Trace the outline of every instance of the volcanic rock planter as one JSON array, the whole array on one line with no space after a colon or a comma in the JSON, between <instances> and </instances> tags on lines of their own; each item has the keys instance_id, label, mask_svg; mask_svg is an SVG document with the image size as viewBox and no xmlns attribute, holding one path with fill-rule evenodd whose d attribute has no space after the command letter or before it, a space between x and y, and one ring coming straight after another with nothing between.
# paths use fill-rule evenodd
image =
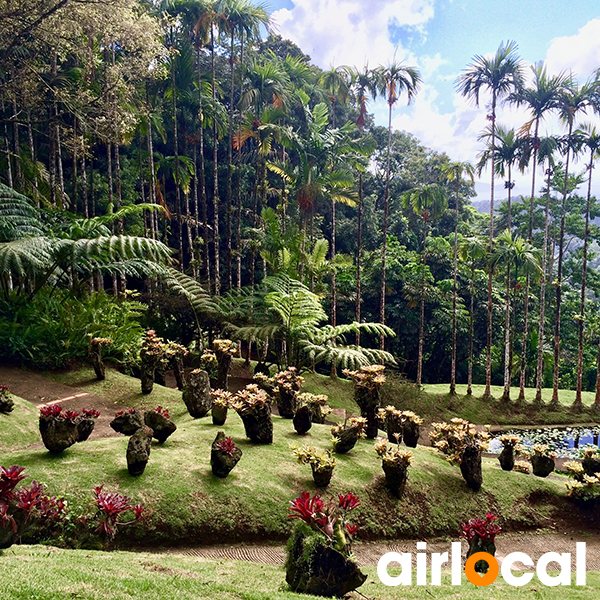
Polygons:
<instances>
[{"instance_id":1,"label":"volcanic rock planter","mask_svg":"<svg viewBox=\"0 0 600 600\"><path fill-rule=\"evenodd\" d=\"M213 424L220 426L224 425L226 421L228 412L228 407L214 404L211 410Z\"/></svg>"},{"instance_id":2,"label":"volcanic rock planter","mask_svg":"<svg viewBox=\"0 0 600 600\"><path fill-rule=\"evenodd\" d=\"M532 471L535 476L546 478L545 477L552 473L555 467L555 462L553 458L548 456L541 456L531 455Z\"/></svg>"},{"instance_id":3,"label":"volcanic rock planter","mask_svg":"<svg viewBox=\"0 0 600 600\"><path fill-rule=\"evenodd\" d=\"M351 418L348 423L335 425L331 429L333 440L333 452L340 454L345 454L353 449L359 438L364 437L364 430L366 426L366 419L362 418Z\"/></svg>"},{"instance_id":4,"label":"volcanic rock planter","mask_svg":"<svg viewBox=\"0 0 600 600\"><path fill-rule=\"evenodd\" d=\"M600 457L595 449L586 450L583 453L583 457L581 463L581 465L586 475L592 476L600 472Z\"/></svg>"},{"instance_id":5,"label":"volcanic rock planter","mask_svg":"<svg viewBox=\"0 0 600 600\"><path fill-rule=\"evenodd\" d=\"M182 398L190 415L194 418L201 418L207 415L211 409L213 404L209 376L207 372L199 369L190 372L187 382L183 391Z\"/></svg>"},{"instance_id":6,"label":"volcanic rock planter","mask_svg":"<svg viewBox=\"0 0 600 600\"><path fill-rule=\"evenodd\" d=\"M78 442L82 442L87 440L90 436L94 430L97 419L101 413L95 410L83 409L82 414L78 423Z\"/></svg>"},{"instance_id":7,"label":"volcanic rock planter","mask_svg":"<svg viewBox=\"0 0 600 600\"><path fill-rule=\"evenodd\" d=\"M514 469L515 461L515 456L516 446L521 442L521 438L516 435L504 434L497 439L503 444L503 449L498 458L501 468L506 471L511 471Z\"/></svg>"},{"instance_id":8,"label":"volcanic rock planter","mask_svg":"<svg viewBox=\"0 0 600 600\"><path fill-rule=\"evenodd\" d=\"M299 435L304 435L311 429L312 425L312 416L311 411L309 407L303 404L296 412L293 418L293 424L296 431Z\"/></svg>"},{"instance_id":9,"label":"volcanic rock planter","mask_svg":"<svg viewBox=\"0 0 600 600\"><path fill-rule=\"evenodd\" d=\"M168 365L172 367L178 389L183 390L185 386L185 373L183 360L190 352L183 346L174 342L170 341L163 347L164 356L167 360Z\"/></svg>"},{"instance_id":10,"label":"volcanic rock planter","mask_svg":"<svg viewBox=\"0 0 600 600\"><path fill-rule=\"evenodd\" d=\"M288 542L287 551L288 555L285 566L286 570L286 580L293 592L328 597L342 597L355 590L365 582L367 577L360 569L357 564L332 547L325 544L318 535L307 527L297 527Z\"/></svg>"},{"instance_id":11,"label":"volcanic rock planter","mask_svg":"<svg viewBox=\"0 0 600 600\"><path fill-rule=\"evenodd\" d=\"M310 409L312 423L324 424L326 416L330 414L332 410L327 404L328 396L323 394L317 395L310 393L297 394L297 400L301 405L304 404Z\"/></svg>"},{"instance_id":12,"label":"volcanic rock planter","mask_svg":"<svg viewBox=\"0 0 600 600\"><path fill-rule=\"evenodd\" d=\"M297 395L305 378L298 375L295 367L289 367L285 371L281 371L275 375L275 381L278 386L278 394L277 405L280 416L287 419L292 419L296 411L298 404Z\"/></svg>"},{"instance_id":13,"label":"volcanic rock planter","mask_svg":"<svg viewBox=\"0 0 600 600\"><path fill-rule=\"evenodd\" d=\"M417 415L410 411L403 411L401 416L402 424L402 439L407 447L415 448L417 447L420 434L420 426L422 423L422 419Z\"/></svg>"},{"instance_id":14,"label":"volcanic rock planter","mask_svg":"<svg viewBox=\"0 0 600 600\"><path fill-rule=\"evenodd\" d=\"M39 419L39 428L44 445L52 454L57 454L62 452L79 441L80 434L78 430L79 420L77 417L73 418L66 417L62 414L52 415L41 415Z\"/></svg>"},{"instance_id":15,"label":"volcanic rock planter","mask_svg":"<svg viewBox=\"0 0 600 600\"><path fill-rule=\"evenodd\" d=\"M229 407L233 399L233 395L229 392L217 389L211 392L213 403L211 411L212 417L212 421L214 425L222 426L226 421Z\"/></svg>"},{"instance_id":16,"label":"volcanic rock planter","mask_svg":"<svg viewBox=\"0 0 600 600\"><path fill-rule=\"evenodd\" d=\"M499 526L495 523L497 516L491 513L486 513L485 519L481 518L474 518L461 525L461 536L466 538L469 544L469 548L466 556L467 560L473 555L480 552L488 553L494 557L496 549L495 542L495 537L501 530ZM486 561L482 560L475 563L474 568L476 572L484 574L488 572L489 566Z\"/></svg>"},{"instance_id":17,"label":"volcanic rock planter","mask_svg":"<svg viewBox=\"0 0 600 600\"><path fill-rule=\"evenodd\" d=\"M495 556L496 548L495 543L492 541L486 540L476 537L469 544L469 548L467 552L466 559L479 552L483 552ZM483 560L475 562L474 571L484 574L488 572L489 566L487 562Z\"/></svg>"},{"instance_id":18,"label":"volcanic rock planter","mask_svg":"<svg viewBox=\"0 0 600 600\"><path fill-rule=\"evenodd\" d=\"M405 466L392 463L382 460L382 468L385 474L386 486L392 495L399 499L403 497L404 492L408 478L408 466Z\"/></svg>"},{"instance_id":19,"label":"volcanic rock planter","mask_svg":"<svg viewBox=\"0 0 600 600\"><path fill-rule=\"evenodd\" d=\"M118 433L128 436L133 435L135 432L144 427L144 416L142 412L136 409L129 409L126 411L121 411L117 412L114 419L109 424L112 429Z\"/></svg>"},{"instance_id":20,"label":"volcanic rock planter","mask_svg":"<svg viewBox=\"0 0 600 600\"><path fill-rule=\"evenodd\" d=\"M14 402L7 386L0 385L0 413L8 414L14 410Z\"/></svg>"},{"instance_id":21,"label":"volcanic rock planter","mask_svg":"<svg viewBox=\"0 0 600 600\"><path fill-rule=\"evenodd\" d=\"M394 444L399 443L402 439L402 411L401 411L390 405L389 405L384 409L379 409L378 414L379 419L383 424L387 433L387 437L389 442Z\"/></svg>"},{"instance_id":22,"label":"volcanic rock planter","mask_svg":"<svg viewBox=\"0 0 600 600\"><path fill-rule=\"evenodd\" d=\"M354 399L361 411L361 415L367 420L366 431L366 437L370 439L377 437L379 425L379 419L378 414L380 402L380 398L379 391L386 379L383 373L385 367L382 365L371 365L360 368L358 371L351 371L344 368L343 373L354 381Z\"/></svg>"},{"instance_id":23,"label":"volcanic rock planter","mask_svg":"<svg viewBox=\"0 0 600 600\"><path fill-rule=\"evenodd\" d=\"M153 437L161 444L165 442L168 437L174 433L178 427L170 420L168 410L157 407L156 409L145 413L144 420L145 425L153 431Z\"/></svg>"},{"instance_id":24,"label":"volcanic rock planter","mask_svg":"<svg viewBox=\"0 0 600 600\"><path fill-rule=\"evenodd\" d=\"M126 454L128 470L130 475L135 476L141 475L144 471L148 462L151 450L151 442L153 435L152 430L146 426L139 429L130 437Z\"/></svg>"},{"instance_id":25,"label":"volcanic rock planter","mask_svg":"<svg viewBox=\"0 0 600 600\"><path fill-rule=\"evenodd\" d=\"M232 365L233 357L238 351L238 347L236 343L226 339L219 339L213 341L213 350L217 360L217 368L216 379L214 387L226 391L228 390L228 378Z\"/></svg>"},{"instance_id":26,"label":"volcanic rock planter","mask_svg":"<svg viewBox=\"0 0 600 600\"><path fill-rule=\"evenodd\" d=\"M322 488L326 487L330 484L334 469L335 466L321 467L311 464L313 480L317 488Z\"/></svg>"},{"instance_id":27,"label":"volcanic rock planter","mask_svg":"<svg viewBox=\"0 0 600 600\"><path fill-rule=\"evenodd\" d=\"M460 464L460 470L464 480L469 488L476 492L480 490L483 482L482 473L482 465L481 450L476 446L469 445L465 447Z\"/></svg>"},{"instance_id":28,"label":"volcanic rock planter","mask_svg":"<svg viewBox=\"0 0 600 600\"><path fill-rule=\"evenodd\" d=\"M242 450L235 445L230 437L226 437L224 431L219 431L211 447L211 467L213 475L222 478L226 478L242 457Z\"/></svg>"},{"instance_id":29,"label":"volcanic rock planter","mask_svg":"<svg viewBox=\"0 0 600 600\"><path fill-rule=\"evenodd\" d=\"M248 384L245 389L237 393L232 405L243 421L246 435L252 442L260 444L269 444L273 442L273 425L271 415L271 400L264 390L259 389L256 384Z\"/></svg>"},{"instance_id":30,"label":"volcanic rock planter","mask_svg":"<svg viewBox=\"0 0 600 600\"><path fill-rule=\"evenodd\" d=\"M162 355L162 339L156 336L154 330L149 330L146 333L140 353L141 364L140 373L142 394L147 394L151 393L154 385L155 371L157 364Z\"/></svg>"}]
</instances>

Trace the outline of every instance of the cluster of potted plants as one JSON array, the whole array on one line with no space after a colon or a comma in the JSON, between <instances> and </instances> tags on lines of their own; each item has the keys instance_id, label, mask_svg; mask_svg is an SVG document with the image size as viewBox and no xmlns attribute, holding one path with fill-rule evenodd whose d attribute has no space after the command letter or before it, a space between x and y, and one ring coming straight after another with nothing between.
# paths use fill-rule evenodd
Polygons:
<instances>
[{"instance_id":1,"label":"cluster of potted plants","mask_svg":"<svg viewBox=\"0 0 600 600\"><path fill-rule=\"evenodd\" d=\"M397 443L403 440L406 446L414 448L417 446L420 434L420 427L423 421L418 415L411 411L402 411L390 405L378 411L378 417L383 425L387 433L388 439L391 443Z\"/></svg>"},{"instance_id":2,"label":"cluster of potted plants","mask_svg":"<svg viewBox=\"0 0 600 600\"><path fill-rule=\"evenodd\" d=\"M342 597L361 586L367 578L353 559L352 550L352 541L358 527L349 521L349 514L360 505L359 498L351 493L339 494L337 500L332 499L326 502L316 493L313 497L307 491L303 493L289 504L290 517L298 520L287 543L286 574L286 581L294 592L327 597Z\"/></svg>"},{"instance_id":3,"label":"cluster of potted plants","mask_svg":"<svg viewBox=\"0 0 600 600\"><path fill-rule=\"evenodd\" d=\"M81 413L76 411L64 410L57 404L41 406L39 416L39 428L43 443L51 453L58 454L78 442L86 441L92 433L100 413L93 409L83 409Z\"/></svg>"},{"instance_id":4,"label":"cluster of potted plants","mask_svg":"<svg viewBox=\"0 0 600 600\"><path fill-rule=\"evenodd\" d=\"M463 419L455 418L449 423L432 423L432 430L429 434L433 445L436 449L446 456L450 463L459 465L463 477L468 487L476 491L480 490L482 483L481 453L487 449L489 437L489 425L484 431L478 430L476 426Z\"/></svg>"}]
</instances>

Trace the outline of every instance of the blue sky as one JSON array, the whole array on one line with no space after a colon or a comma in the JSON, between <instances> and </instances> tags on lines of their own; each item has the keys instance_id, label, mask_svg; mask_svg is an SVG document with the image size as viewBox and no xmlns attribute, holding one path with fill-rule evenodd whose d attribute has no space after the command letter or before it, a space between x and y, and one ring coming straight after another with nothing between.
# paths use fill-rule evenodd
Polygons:
<instances>
[{"instance_id":1,"label":"blue sky","mask_svg":"<svg viewBox=\"0 0 600 600\"><path fill-rule=\"evenodd\" d=\"M600 63L600 2L594 0L271 0L269 4L280 35L294 41L322 68L347 64L373 67L396 60L419 68L424 84L415 101L408 107L401 102L394 111L393 127L414 133L426 146L447 153L451 159L476 161L481 145L476 138L486 124L484 104L486 99L482 97L482 108L477 109L455 93L454 84L457 75L471 62L474 55L492 54L504 40L515 40L527 65L543 59L552 73L570 69L583 83ZM527 113L511 108L499 110L502 124L517 128L527 120ZM379 101L370 107L379 124L387 125L387 106ZM516 193L528 194L527 184L531 175L515 176ZM481 198L489 194L488 175L484 172L482 182L476 186ZM548 133L559 133L560 125L551 117L546 124ZM502 198L504 185L499 181L497 192Z\"/></svg>"}]
</instances>

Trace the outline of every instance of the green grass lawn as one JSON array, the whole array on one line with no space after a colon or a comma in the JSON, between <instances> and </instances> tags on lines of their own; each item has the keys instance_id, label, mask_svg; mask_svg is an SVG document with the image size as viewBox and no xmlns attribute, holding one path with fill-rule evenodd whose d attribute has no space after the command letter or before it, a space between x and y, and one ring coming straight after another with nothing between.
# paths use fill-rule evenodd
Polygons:
<instances>
[{"instance_id":1,"label":"green grass lawn","mask_svg":"<svg viewBox=\"0 0 600 600\"><path fill-rule=\"evenodd\" d=\"M283 567L225 560L209 561L194 557L160 554L63 550L41 546L14 546L0 554L2 565L2 600L113 600L147 599L158 600L196 600L200 598L215 600L309 600L317 597L293 593L288 590ZM506 600L510 599L539 600L597 600L600 574L593 572L587 573L587 587L545 587L535 578L527 585L518 589L507 585L500 576L490 587L476 587L464 578L461 586L450 586L448 573L443 573L441 586L386 587L378 579L375 567L363 568L369 579L358 589L366 598L384 600L421 600L425 598L444 598L455 600ZM354 592L350 597L355 600L361 597Z\"/></svg>"},{"instance_id":2,"label":"green grass lawn","mask_svg":"<svg viewBox=\"0 0 600 600\"><path fill-rule=\"evenodd\" d=\"M38 417L39 413L36 406L12 394L15 406L13 412L6 414L0 414L0 454L16 449L25 447L41 440L38 428Z\"/></svg>"},{"instance_id":3,"label":"green grass lawn","mask_svg":"<svg viewBox=\"0 0 600 600\"><path fill-rule=\"evenodd\" d=\"M194 420L187 414L179 392L157 386L152 394L143 398L139 392L139 381L108 369L106 381L89 383L87 390L116 398L125 405L167 406L179 429L162 445L155 444L145 473L137 478L128 475L125 456L128 437L108 438L77 444L58 456L51 455L44 448L16 451L0 457L0 465L17 464L25 466L28 475L48 485L51 493L65 495L75 506L89 504L92 487L102 484L110 491L119 491L152 507L154 512L144 525L130 529L131 537L145 543L203 543L259 539L283 539L289 531L289 522L286 518L288 502L304 490L315 491L309 466L297 464L292 456L290 445L308 443L324 449L331 447L330 427L326 425L314 425L308 435L301 437L296 434L291 421L274 416L274 444L266 446L254 445L246 439L241 419L232 411L223 427L213 426L210 417ZM565 497L564 477L544 479L501 470L496 459L484 459L484 487L477 495L466 488L458 468L448 464L434 449L421 447L415 449L405 497L400 501L390 497L385 489L381 463L373 449L373 441L361 440L350 454L339 456L332 482L326 493L353 491L361 497L362 505L356 516L364 537L377 538L401 536L414 537L455 534L460 523L491 509L502 516L505 528L516 529L543 526L576 510ZM211 476L209 460L211 443L220 428L245 452L241 461L226 480ZM90 375L82 371L60 378L80 384ZM4 429L0 442L6 446L14 437L10 429ZM13 418L25 407L20 405Z\"/></svg>"}]
</instances>

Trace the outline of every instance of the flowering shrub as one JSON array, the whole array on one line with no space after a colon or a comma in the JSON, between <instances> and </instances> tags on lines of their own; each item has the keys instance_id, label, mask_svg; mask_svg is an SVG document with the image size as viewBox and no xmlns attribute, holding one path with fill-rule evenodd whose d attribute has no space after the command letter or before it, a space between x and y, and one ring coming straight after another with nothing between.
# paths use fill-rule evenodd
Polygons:
<instances>
[{"instance_id":1,"label":"flowering shrub","mask_svg":"<svg viewBox=\"0 0 600 600\"><path fill-rule=\"evenodd\" d=\"M469 447L474 448L480 451L486 450L489 438L489 426L486 426L486 431L478 431L476 426L463 419L456 418L451 420L451 424L445 423L432 423L432 430L429 435L435 448L447 457L448 461L453 464L460 464L462 460L465 449Z\"/></svg>"},{"instance_id":2,"label":"flowering shrub","mask_svg":"<svg viewBox=\"0 0 600 600\"><path fill-rule=\"evenodd\" d=\"M487 511L485 519L481 518L474 518L461 525L461 536L466 538L469 543L470 543L477 538L482 541L490 542L494 543L496 535L501 531L500 526L495 523L499 517Z\"/></svg>"},{"instance_id":3,"label":"flowering shrub","mask_svg":"<svg viewBox=\"0 0 600 600\"><path fill-rule=\"evenodd\" d=\"M219 442L215 445L216 449L227 454L227 455L232 456L237 448L231 437L226 437L225 439Z\"/></svg>"},{"instance_id":4,"label":"flowering shrub","mask_svg":"<svg viewBox=\"0 0 600 600\"><path fill-rule=\"evenodd\" d=\"M377 454L382 458L383 462L388 464L407 468L411 463L413 456L412 451L401 448L399 444L395 447L389 446L384 438L377 438L374 447Z\"/></svg>"},{"instance_id":5,"label":"flowering shrub","mask_svg":"<svg viewBox=\"0 0 600 600\"><path fill-rule=\"evenodd\" d=\"M151 513L151 509L147 509L144 505L140 504L135 505L131 504L131 499L122 494L103 492L103 486L93 487L93 504L96 512L93 518L98 524L95 531L103 534L107 537L109 541L113 540L117 532L118 527L130 524L146 517ZM120 521L119 517L127 512L133 513L131 519L124 521Z\"/></svg>"},{"instance_id":6,"label":"flowering shrub","mask_svg":"<svg viewBox=\"0 0 600 600\"><path fill-rule=\"evenodd\" d=\"M347 557L351 555L351 544L358 527L348 521L348 513L360 506L359 498L350 492L346 494L339 494L337 503L332 499L327 502L323 501L318 493L311 497L309 492L302 492L300 496L290 502L288 518L298 518L325 537L326 543Z\"/></svg>"}]
</instances>

